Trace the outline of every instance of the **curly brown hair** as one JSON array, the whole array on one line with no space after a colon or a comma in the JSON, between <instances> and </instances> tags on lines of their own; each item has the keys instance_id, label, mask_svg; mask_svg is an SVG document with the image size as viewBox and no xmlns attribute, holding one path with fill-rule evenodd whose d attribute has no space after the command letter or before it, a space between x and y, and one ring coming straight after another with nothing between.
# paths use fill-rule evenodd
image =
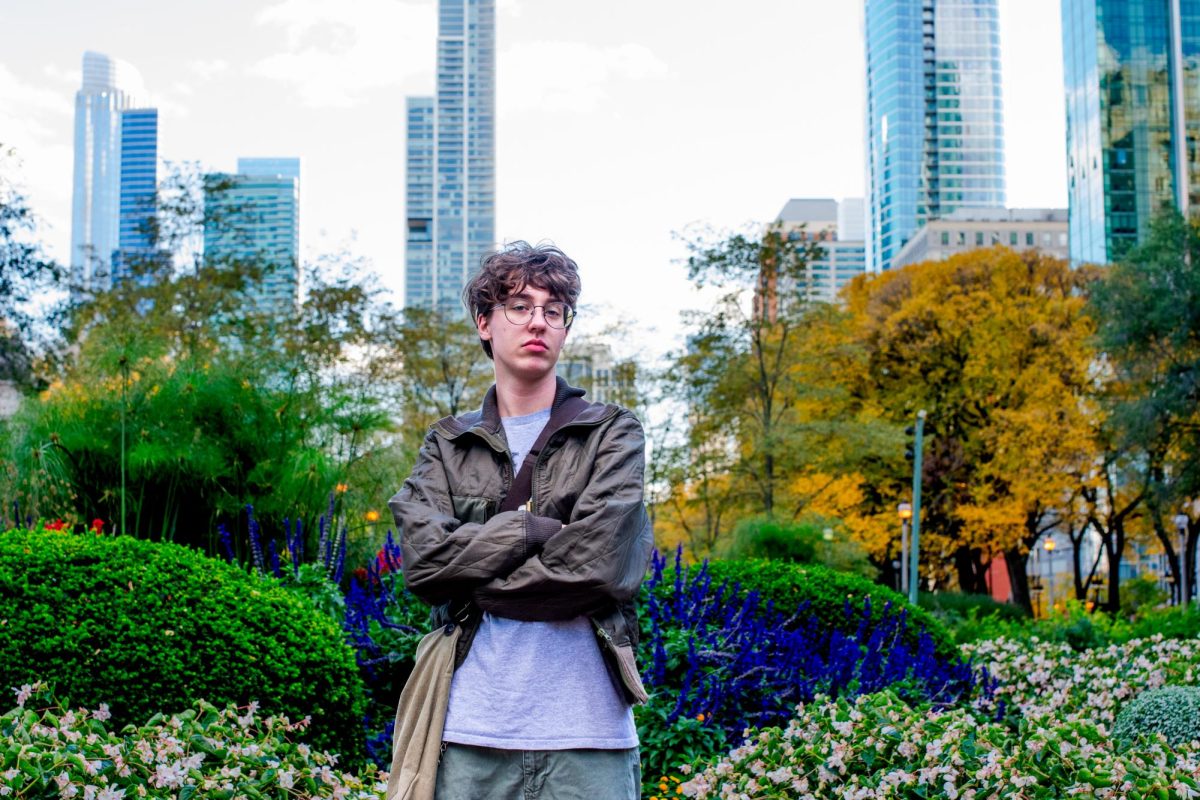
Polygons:
<instances>
[{"instance_id":1,"label":"curly brown hair","mask_svg":"<svg viewBox=\"0 0 1200 800\"><path fill-rule=\"evenodd\" d=\"M554 298L575 308L581 289L577 263L555 246L548 244L531 245L518 239L482 259L480 268L463 290L463 301L474 321L490 313L493 308L529 285L544 290ZM481 339L481 345L488 358L493 358L491 343Z\"/></svg>"}]
</instances>

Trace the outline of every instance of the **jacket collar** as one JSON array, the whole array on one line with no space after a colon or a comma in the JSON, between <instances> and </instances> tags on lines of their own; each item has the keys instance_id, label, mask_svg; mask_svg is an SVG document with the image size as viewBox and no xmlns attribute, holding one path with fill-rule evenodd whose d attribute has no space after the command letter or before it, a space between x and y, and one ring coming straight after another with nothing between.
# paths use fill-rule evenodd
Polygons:
<instances>
[{"instance_id":1,"label":"jacket collar","mask_svg":"<svg viewBox=\"0 0 1200 800\"><path fill-rule=\"evenodd\" d=\"M496 396L496 388L494 384L487 391L480 409L456 417L447 416L434 423L433 429L441 435L452 440L469 433L477 434L497 450L506 450ZM602 421L618 411L616 406L593 402L575 417L571 424L592 424ZM569 385L562 377L556 376L556 392L551 411L558 408L569 397L580 397L586 394L585 390Z\"/></svg>"}]
</instances>

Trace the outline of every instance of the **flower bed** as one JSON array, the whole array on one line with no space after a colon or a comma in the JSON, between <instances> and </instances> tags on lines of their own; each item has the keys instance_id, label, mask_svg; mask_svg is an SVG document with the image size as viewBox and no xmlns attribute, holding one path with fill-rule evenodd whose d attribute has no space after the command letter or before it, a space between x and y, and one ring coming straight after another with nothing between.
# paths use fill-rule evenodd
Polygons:
<instances>
[{"instance_id":1,"label":"flower bed","mask_svg":"<svg viewBox=\"0 0 1200 800\"><path fill-rule=\"evenodd\" d=\"M107 708L64 710L53 700L45 684L33 684L17 689L17 706L0 717L0 796L75 798L82 800L118 800L122 798L281 798L382 798L387 777L370 768L360 774L339 771L337 757L297 742L293 737L309 728L309 719L293 722L282 716L258 717L256 707L219 709L202 701L189 711L166 718L159 714L140 727L127 727L120 735L107 729Z\"/></svg>"},{"instance_id":2,"label":"flower bed","mask_svg":"<svg viewBox=\"0 0 1200 800\"><path fill-rule=\"evenodd\" d=\"M1173 749L1158 735L1143 735L1124 749L1110 737L1112 722L1121 706L1143 690L1171 683L1192 683L1200 663L1200 641L1151 638L1080 653L1065 645L999 640L963 648L996 679L995 698L977 697L973 703L942 710L927 704L908 704L890 689L853 700L821 698L798 707L795 717L785 726L747 732L747 742L680 784L683 795L699 798L849 798L910 797L970 799L1088 797L1137 799L1200 796L1200 741Z\"/></svg>"}]
</instances>

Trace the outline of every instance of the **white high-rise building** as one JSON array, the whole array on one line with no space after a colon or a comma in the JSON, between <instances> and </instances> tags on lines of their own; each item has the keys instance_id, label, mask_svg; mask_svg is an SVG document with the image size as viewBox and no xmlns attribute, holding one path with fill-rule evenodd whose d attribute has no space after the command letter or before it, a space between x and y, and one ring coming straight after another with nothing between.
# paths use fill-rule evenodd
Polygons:
<instances>
[{"instance_id":1,"label":"white high-rise building","mask_svg":"<svg viewBox=\"0 0 1200 800\"><path fill-rule=\"evenodd\" d=\"M146 96L141 74L128 63L94 52L84 52L82 86L76 94L75 109L75 139L71 259L72 285L85 290L102 291L111 287L114 256L118 250L121 212L122 111L143 106Z\"/></svg>"}]
</instances>

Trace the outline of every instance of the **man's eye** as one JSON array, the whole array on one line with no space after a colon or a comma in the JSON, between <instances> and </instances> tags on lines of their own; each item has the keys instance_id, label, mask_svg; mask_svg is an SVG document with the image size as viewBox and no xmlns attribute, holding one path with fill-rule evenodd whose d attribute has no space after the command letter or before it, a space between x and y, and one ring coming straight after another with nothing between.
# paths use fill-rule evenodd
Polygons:
<instances>
[{"instance_id":1,"label":"man's eye","mask_svg":"<svg viewBox=\"0 0 1200 800\"><path fill-rule=\"evenodd\" d=\"M561 309L556 307L547 307L544 312L546 316L552 319L558 319L562 317L563 313Z\"/></svg>"},{"instance_id":2,"label":"man's eye","mask_svg":"<svg viewBox=\"0 0 1200 800\"><path fill-rule=\"evenodd\" d=\"M530 308L529 304L525 303L517 302L519 303L513 303L509 305L509 308L514 311L520 313L524 313L529 312Z\"/></svg>"}]
</instances>

